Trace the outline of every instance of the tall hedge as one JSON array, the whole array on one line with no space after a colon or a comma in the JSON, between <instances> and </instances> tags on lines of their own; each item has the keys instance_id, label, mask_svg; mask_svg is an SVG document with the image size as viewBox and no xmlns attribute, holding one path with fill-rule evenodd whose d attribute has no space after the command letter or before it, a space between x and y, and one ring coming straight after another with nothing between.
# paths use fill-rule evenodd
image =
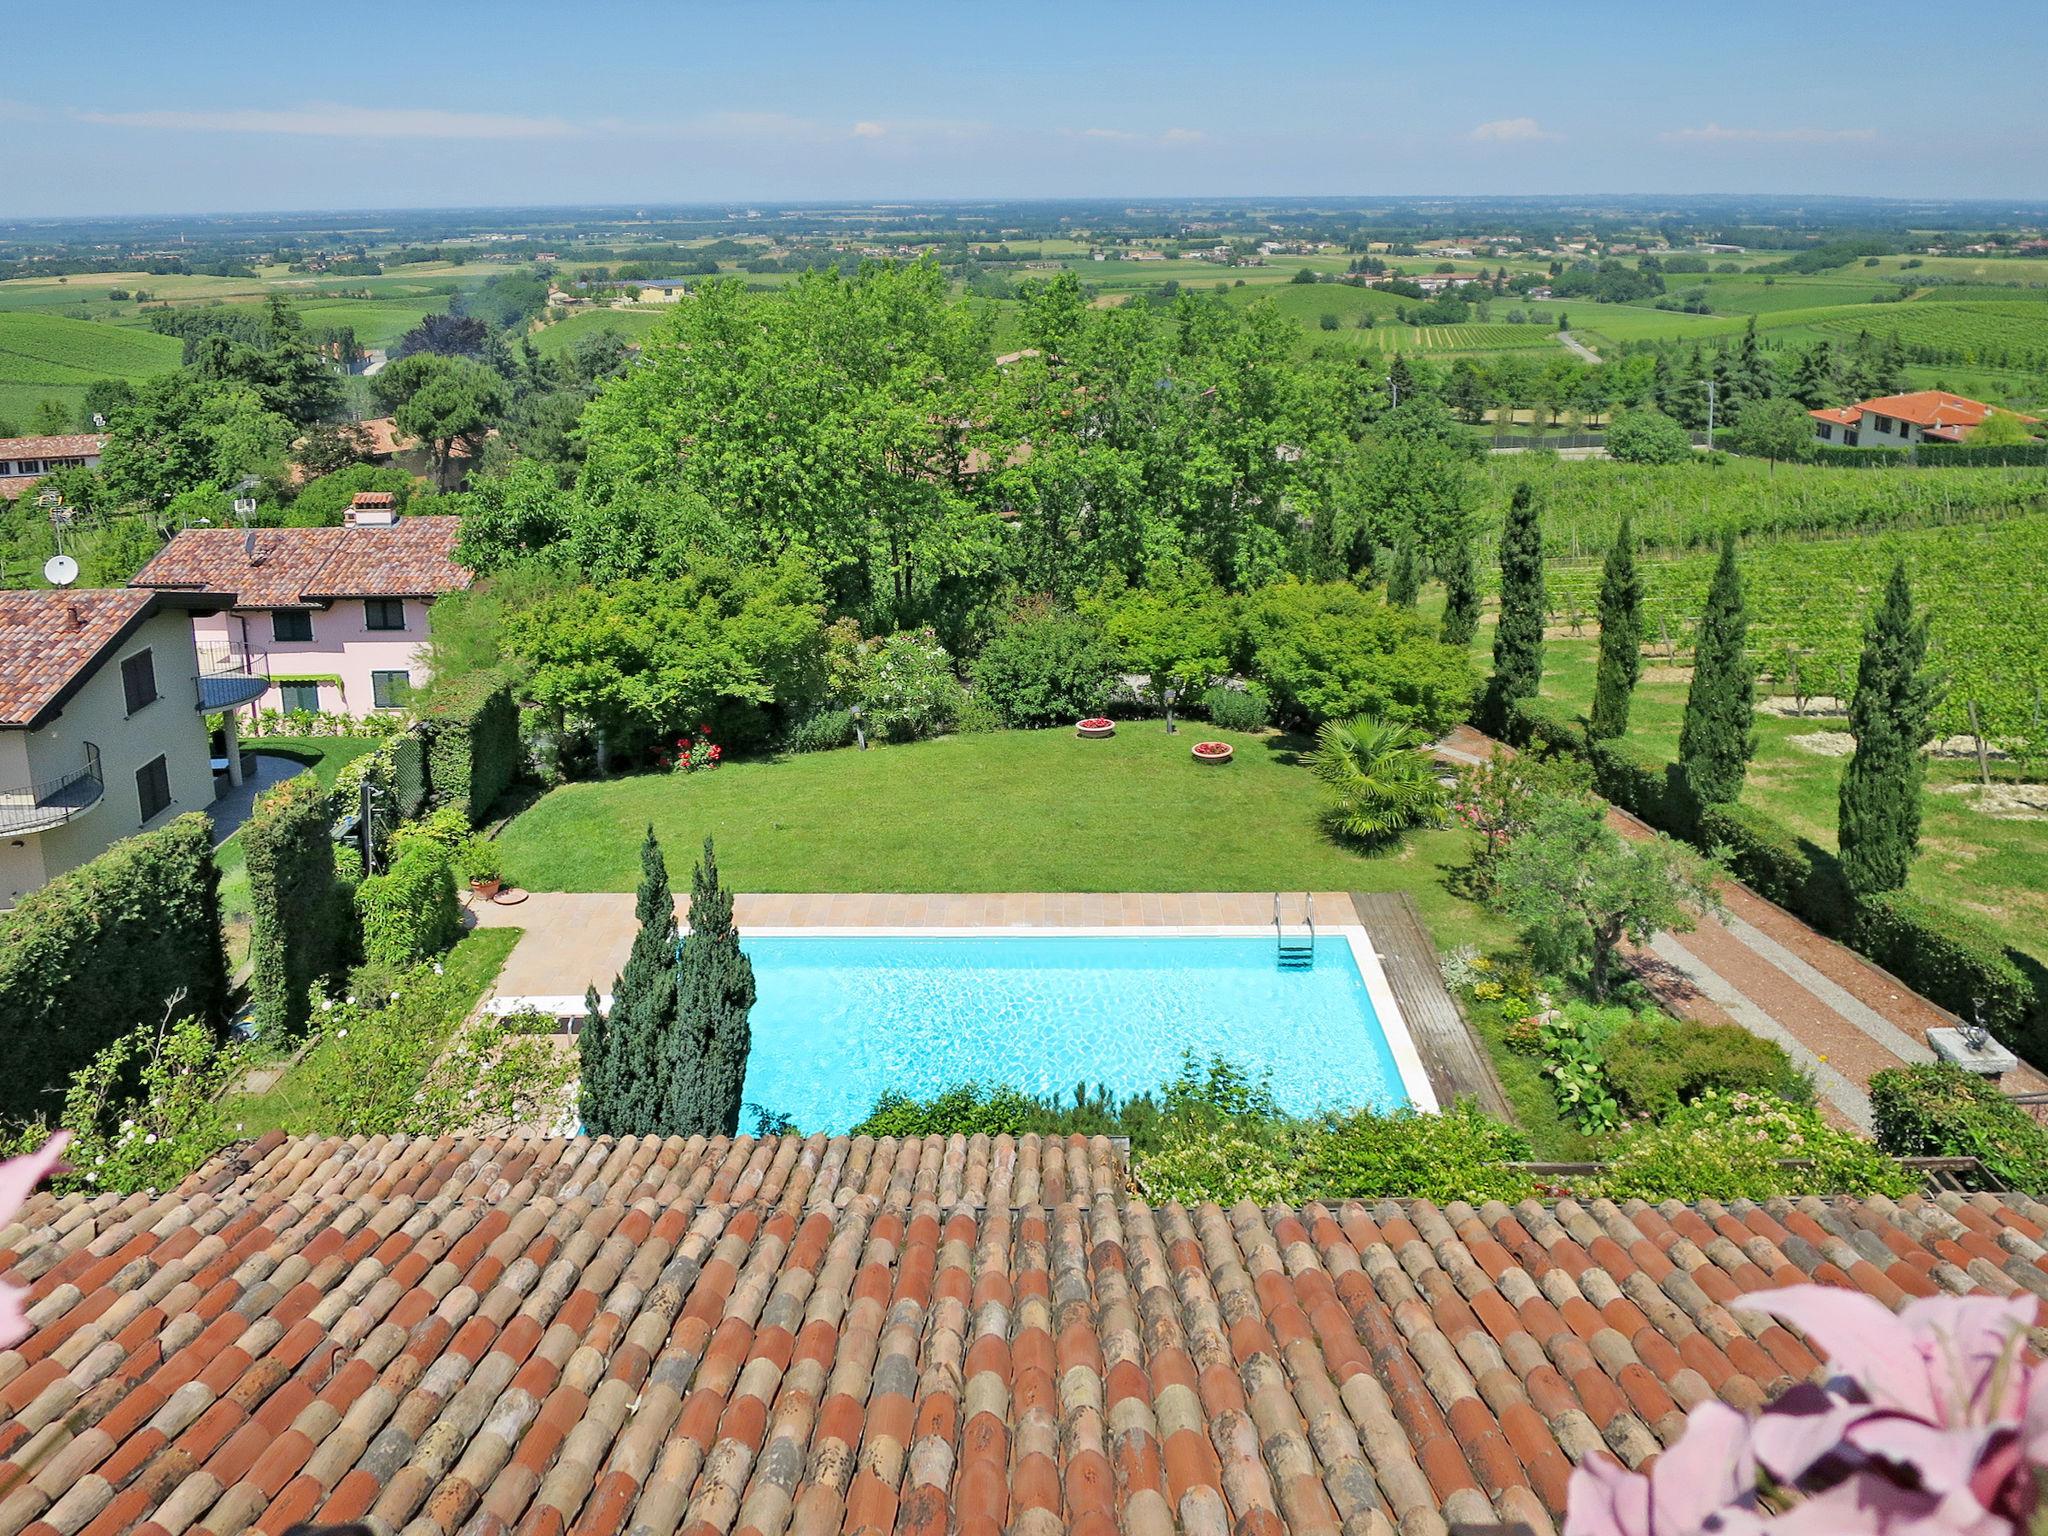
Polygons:
<instances>
[{"instance_id":1,"label":"tall hedge","mask_svg":"<svg viewBox=\"0 0 2048 1536\"><path fill-rule=\"evenodd\" d=\"M1856 903L1855 947L1925 996L1966 1020L1972 1017L1975 999L1983 999L1985 1022L1999 1040L2031 1061L2042 1058L2043 1008L2048 1004L1997 934L1962 911L1892 890L1863 898Z\"/></svg>"},{"instance_id":2,"label":"tall hedge","mask_svg":"<svg viewBox=\"0 0 2048 1536\"><path fill-rule=\"evenodd\" d=\"M454 806L474 824L480 822L517 776L519 764L518 710L511 693L510 680L502 673L488 670L436 681L419 713L425 744L430 797L434 806Z\"/></svg>"},{"instance_id":3,"label":"tall hedge","mask_svg":"<svg viewBox=\"0 0 2048 1536\"><path fill-rule=\"evenodd\" d=\"M264 1034L290 1032L303 1026L310 1014L309 990L313 983L332 975L347 963L354 948L353 893L336 877L329 797L310 773L291 778L259 797L242 832L251 889L252 923L250 954L255 1021Z\"/></svg>"},{"instance_id":4,"label":"tall hedge","mask_svg":"<svg viewBox=\"0 0 2048 1536\"><path fill-rule=\"evenodd\" d=\"M97 857L47 883L0 917L0 1038L7 1070L0 1074L0 1112L11 1118L58 1114L69 1077L112 1041L144 1024L158 1023L178 993L177 1013L213 1022L224 1012L228 989L216 868L209 820L197 812L178 817L162 828L119 841Z\"/></svg>"},{"instance_id":5,"label":"tall hedge","mask_svg":"<svg viewBox=\"0 0 2048 1536\"><path fill-rule=\"evenodd\" d=\"M364 958L371 962L407 967L449 949L461 934L461 913L449 850L435 842L419 840L397 857L386 873L363 880L355 893L355 902L361 920Z\"/></svg>"}]
</instances>

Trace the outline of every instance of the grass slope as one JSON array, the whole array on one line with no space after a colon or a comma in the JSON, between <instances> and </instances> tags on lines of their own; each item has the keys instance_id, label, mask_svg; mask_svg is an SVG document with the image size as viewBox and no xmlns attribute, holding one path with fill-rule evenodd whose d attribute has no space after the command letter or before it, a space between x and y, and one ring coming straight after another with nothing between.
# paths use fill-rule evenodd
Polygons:
<instances>
[{"instance_id":1,"label":"grass slope","mask_svg":"<svg viewBox=\"0 0 2048 1536\"><path fill-rule=\"evenodd\" d=\"M183 347L178 339L103 321L88 321L50 313L0 311L0 415L20 425L42 399L57 399L75 411L81 403L86 385L103 378L138 379L178 367Z\"/></svg>"},{"instance_id":2,"label":"grass slope","mask_svg":"<svg viewBox=\"0 0 2048 1536\"><path fill-rule=\"evenodd\" d=\"M651 823L677 869L686 869L707 834L716 837L722 870L737 889L756 892L1406 891L1414 895L1438 944L1503 945L1508 934L1498 921L1445 889L1445 874L1467 857L1467 834L1448 830L1413 834L1388 853L1365 857L1331 841L1317 825L1322 793L1297 757L1297 739L1237 735L1191 726L1170 737L1153 721L1124 723L1114 739L1084 742L1065 729L962 736L911 745L738 763L689 778L655 773L557 788L509 824L500 840L510 881L538 890L627 891L636 887L640 838ZM1220 768L1191 761L1191 743L1210 735L1234 742L1237 760Z\"/></svg>"}]
</instances>

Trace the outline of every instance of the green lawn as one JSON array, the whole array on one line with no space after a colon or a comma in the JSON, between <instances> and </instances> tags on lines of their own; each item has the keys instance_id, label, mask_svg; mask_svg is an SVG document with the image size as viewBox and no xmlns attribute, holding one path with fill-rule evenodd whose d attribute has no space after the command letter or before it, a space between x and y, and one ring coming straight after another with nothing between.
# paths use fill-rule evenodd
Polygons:
<instances>
[{"instance_id":1,"label":"green lawn","mask_svg":"<svg viewBox=\"0 0 2048 1536\"><path fill-rule=\"evenodd\" d=\"M1467 857L1467 834L1452 829L1414 834L1384 854L1364 856L1328 839L1318 824L1321 790L1298 760L1296 738L1241 736L1194 724L1169 737L1157 721L1123 723L1114 739L1087 742L1066 729L957 736L926 743L737 763L694 776L651 773L557 788L509 823L500 840L509 880L535 890L626 891L636 887L641 834L652 823L680 879L706 834L716 837L722 873L737 890L764 892L1138 892L1355 890L1412 893L1439 947L1471 942L1496 950L1512 942L1504 924L1446 888L1446 876ZM1188 749L1207 735L1232 740L1237 759L1222 767L1195 763Z\"/></svg>"},{"instance_id":2,"label":"green lawn","mask_svg":"<svg viewBox=\"0 0 2048 1536\"><path fill-rule=\"evenodd\" d=\"M1942 792L1943 787L1974 781L1974 763L1942 758L1931 763L1923 806L1921 854L1909 878L1910 891L1969 910L1991 925L2009 943L2048 963L2048 822L1997 818L1975 810L1967 796ZM1742 796L1830 853L1835 849L1839 782L1845 759L1820 755L1792 743L1794 737L1846 729L1841 718L1788 719L1760 714L1757 720L1757 749ZM1645 746L1674 758L1687 688L1683 675L1653 670L1635 692L1630 733ZM1588 622L1584 638L1552 638L1546 645L1543 693L1585 710L1591 706L1598 626Z\"/></svg>"}]
</instances>

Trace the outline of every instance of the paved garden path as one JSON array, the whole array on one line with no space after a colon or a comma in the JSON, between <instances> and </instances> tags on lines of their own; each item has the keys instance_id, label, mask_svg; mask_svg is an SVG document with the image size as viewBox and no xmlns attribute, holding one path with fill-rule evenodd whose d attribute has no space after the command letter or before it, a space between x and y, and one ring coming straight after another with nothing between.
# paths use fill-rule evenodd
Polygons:
<instances>
[{"instance_id":1,"label":"paved garden path","mask_svg":"<svg viewBox=\"0 0 2048 1536\"><path fill-rule=\"evenodd\" d=\"M1842 1118L1866 1130L1871 1126L1870 1077L1883 1068L1934 1060L1925 1038L1928 1028L1956 1025L1956 1018L1846 947L1826 937L1733 879L1722 886L1724 911L1686 934L1662 934L1629 957L1632 965L1670 1011L1684 1018L1736 1023L1777 1042L1814 1077L1824 1099ZM1478 762L1498 744L1470 727L1460 727L1436 747L1439 756L1460 763ZM2048 1090L2048 1076L2025 1065L2001 1083L2008 1092ZM1609 819L1624 836L1640 839L1654 835L1648 825L1616 808Z\"/></svg>"}]
</instances>

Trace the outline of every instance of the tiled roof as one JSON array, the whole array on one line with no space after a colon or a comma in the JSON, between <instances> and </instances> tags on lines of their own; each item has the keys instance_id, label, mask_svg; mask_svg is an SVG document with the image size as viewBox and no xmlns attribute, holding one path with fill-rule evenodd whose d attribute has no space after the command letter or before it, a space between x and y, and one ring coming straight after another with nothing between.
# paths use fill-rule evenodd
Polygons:
<instances>
[{"instance_id":1,"label":"tiled roof","mask_svg":"<svg viewBox=\"0 0 2048 1536\"><path fill-rule=\"evenodd\" d=\"M147 614L156 594L128 589L0 590L0 727L32 726L104 652Z\"/></svg>"},{"instance_id":2,"label":"tiled roof","mask_svg":"<svg viewBox=\"0 0 2048 1536\"><path fill-rule=\"evenodd\" d=\"M1819 1364L1794 1332L1739 1307L1742 1293L1815 1279L1866 1291L1892 1306L1937 1291L2048 1295L2048 1209L2019 1196L1678 1204L1354 1202L1292 1210L1151 1208L1122 1189L1108 1143L1046 1140L286 1140L273 1134L161 1196L37 1197L0 1237L0 1273L29 1286L32 1334L0 1367L0 1536L271 1536L312 1517L413 1536L596 1536L636 1533L1168 1536L1424 1536L1452 1521L1518 1520L1550 1530L1574 1459L1607 1451L1637 1466L1678 1435L1687 1408L1711 1395L1750 1410Z\"/></svg>"},{"instance_id":3,"label":"tiled roof","mask_svg":"<svg viewBox=\"0 0 2048 1536\"><path fill-rule=\"evenodd\" d=\"M460 520L451 516L402 517L390 526L258 529L255 533L255 560L245 551L243 530L223 528L181 530L133 579L133 585L166 588L199 588L237 593L235 607L255 609L288 608L339 597L427 597L469 586L471 574L451 559Z\"/></svg>"},{"instance_id":4,"label":"tiled roof","mask_svg":"<svg viewBox=\"0 0 2048 1536\"><path fill-rule=\"evenodd\" d=\"M1999 408L1971 399L1936 390L1924 390L1861 401L1853 406L1809 413L1829 420L1852 425L1865 413L1881 415L1929 428L1971 428L1979 425ZM2011 412L2024 422L2034 422L2036 418Z\"/></svg>"},{"instance_id":5,"label":"tiled roof","mask_svg":"<svg viewBox=\"0 0 2048 1536\"><path fill-rule=\"evenodd\" d=\"M1854 425L1860 420L1861 412L1859 408L1854 407L1815 408L1809 411L1809 415L1818 419L1842 425Z\"/></svg>"},{"instance_id":6,"label":"tiled roof","mask_svg":"<svg viewBox=\"0 0 2048 1536\"><path fill-rule=\"evenodd\" d=\"M65 434L5 438L0 436L0 459L79 457L98 455L103 452L108 439L105 434Z\"/></svg>"}]
</instances>

